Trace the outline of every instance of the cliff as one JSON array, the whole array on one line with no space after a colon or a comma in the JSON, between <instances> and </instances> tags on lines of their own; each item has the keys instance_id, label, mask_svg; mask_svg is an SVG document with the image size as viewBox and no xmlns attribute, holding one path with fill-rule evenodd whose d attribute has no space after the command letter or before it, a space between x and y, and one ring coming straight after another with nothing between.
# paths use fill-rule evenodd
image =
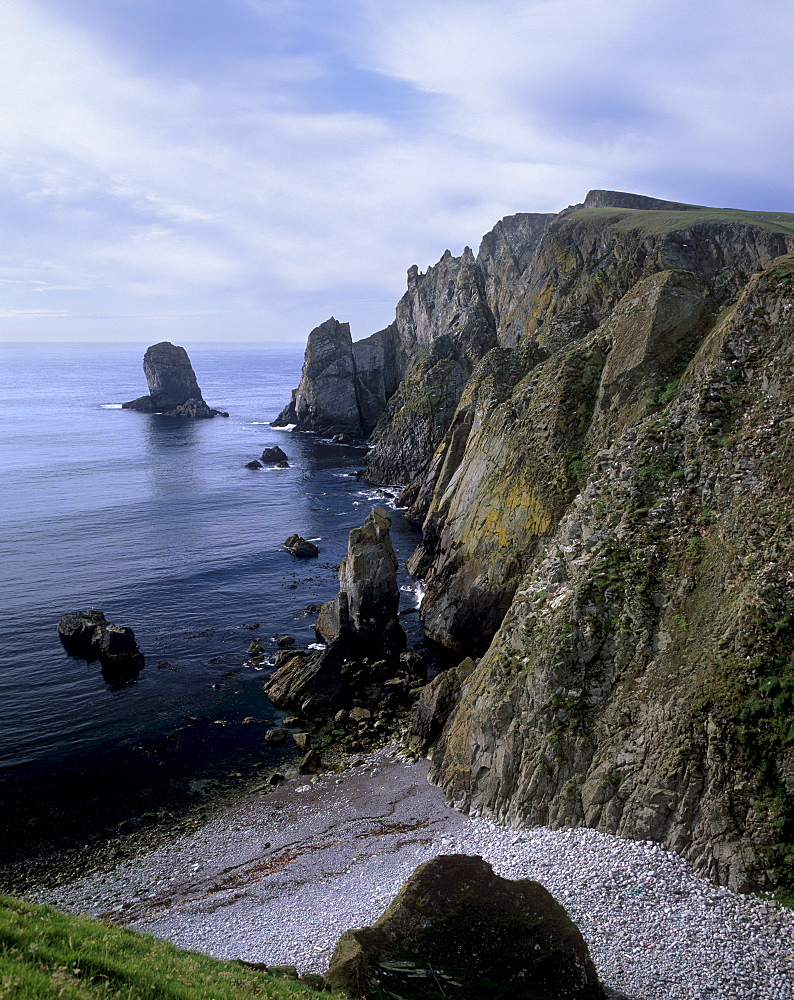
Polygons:
<instances>
[{"instance_id":1,"label":"cliff","mask_svg":"<svg viewBox=\"0 0 794 1000\"><path fill-rule=\"evenodd\" d=\"M408 567L426 583L421 617L431 637L479 660L444 698L450 713L433 753L433 775L454 803L516 824L587 825L672 846L718 880L739 888L784 884L794 873L794 668L790 664L794 595L790 588L791 406L794 215L707 208L600 190L556 216L517 215L504 219L483 239L478 255L447 255L423 276L413 268L393 325L375 336L390 347L383 384L398 381L373 428L365 475L371 482L402 482L409 516L422 525L422 540Z\"/></svg>"}]
</instances>

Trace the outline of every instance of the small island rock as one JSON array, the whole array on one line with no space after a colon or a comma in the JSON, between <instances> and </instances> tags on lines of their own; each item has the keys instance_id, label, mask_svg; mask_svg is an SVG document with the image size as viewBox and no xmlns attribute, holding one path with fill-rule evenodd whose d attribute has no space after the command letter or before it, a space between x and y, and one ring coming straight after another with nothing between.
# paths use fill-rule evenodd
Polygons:
<instances>
[{"instance_id":1,"label":"small island rock","mask_svg":"<svg viewBox=\"0 0 794 1000\"><path fill-rule=\"evenodd\" d=\"M264 448L261 457L261 461L270 464L287 462L288 458L287 454L278 446Z\"/></svg>"},{"instance_id":2,"label":"small island rock","mask_svg":"<svg viewBox=\"0 0 794 1000\"><path fill-rule=\"evenodd\" d=\"M309 558L318 556L320 550L315 544L294 533L285 540L284 545L292 555L301 558Z\"/></svg>"},{"instance_id":3,"label":"small island rock","mask_svg":"<svg viewBox=\"0 0 794 1000\"><path fill-rule=\"evenodd\" d=\"M144 666L144 657L138 646L132 629L124 626L118 626L108 622L103 612L97 609L91 608L62 616L57 627L62 644L71 653L90 661L98 659L104 669L112 672L134 674Z\"/></svg>"},{"instance_id":4,"label":"small island rock","mask_svg":"<svg viewBox=\"0 0 794 1000\"><path fill-rule=\"evenodd\" d=\"M122 404L123 408L150 413L161 413L169 416L194 418L210 418L217 415L228 416L226 412L210 408L203 399L191 362L184 348L167 342L162 342L149 347L144 355L143 367L150 394Z\"/></svg>"}]
</instances>

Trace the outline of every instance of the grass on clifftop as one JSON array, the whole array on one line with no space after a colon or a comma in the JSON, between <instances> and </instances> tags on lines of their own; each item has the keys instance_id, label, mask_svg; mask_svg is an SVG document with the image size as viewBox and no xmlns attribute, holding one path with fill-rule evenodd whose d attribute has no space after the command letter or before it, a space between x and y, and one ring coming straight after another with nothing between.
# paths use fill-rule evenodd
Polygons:
<instances>
[{"instance_id":1,"label":"grass on clifftop","mask_svg":"<svg viewBox=\"0 0 794 1000\"><path fill-rule=\"evenodd\" d=\"M678 210L649 210L600 207L576 209L572 216L578 219L610 220L610 228L621 231L639 229L648 234L663 234L689 228L701 223L727 223L754 226L791 236L794 235L794 214L777 212L756 212L736 209L698 208L684 211Z\"/></svg>"},{"instance_id":2,"label":"grass on clifftop","mask_svg":"<svg viewBox=\"0 0 794 1000\"><path fill-rule=\"evenodd\" d=\"M233 962L216 960L204 955L180 950L166 942L111 924L69 915L0 895L0 999L5 1000L177 1000L307 1000L321 996L333 1000L336 994L318 993L298 981L276 978Z\"/></svg>"}]
</instances>

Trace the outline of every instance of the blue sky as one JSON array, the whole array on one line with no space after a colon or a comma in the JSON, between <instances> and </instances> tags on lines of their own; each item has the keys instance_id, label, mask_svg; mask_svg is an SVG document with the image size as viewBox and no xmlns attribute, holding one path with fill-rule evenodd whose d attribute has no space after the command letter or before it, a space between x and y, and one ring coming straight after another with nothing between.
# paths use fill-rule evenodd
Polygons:
<instances>
[{"instance_id":1,"label":"blue sky","mask_svg":"<svg viewBox=\"0 0 794 1000\"><path fill-rule=\"evenodd\" d=\"M303 341L309 330L332 314L351 323L356 340L389 323L412 263L425 270L448 248L458 255L508 213L558 211L594 188L614 188L703 204L794 212L794 5L770 0L477 0L0 0L0 201L5 236L0 247L0 339L138 341Z\"/></svg>"}]
</instances>

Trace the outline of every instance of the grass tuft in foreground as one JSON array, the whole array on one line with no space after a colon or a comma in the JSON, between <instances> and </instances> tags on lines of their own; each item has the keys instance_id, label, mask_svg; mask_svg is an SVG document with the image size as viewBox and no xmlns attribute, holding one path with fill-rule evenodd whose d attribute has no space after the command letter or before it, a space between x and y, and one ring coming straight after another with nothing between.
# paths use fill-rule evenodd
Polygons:
<instances>
[{"instance_id":1,"label":"grass tuft in foreground","mask_svg":"<svg viewBox=\"0 0 794 1000\"><path fill-rule=\"evenodd\" d=\"M51 909L0 895L0 1000L151 1000L316 1000L320 995L331 1000L335 994L319 994L301 982L273 977L231 961L221 961L199 954L180 950L168 943L109 923L63 914Z\"/></svg>"}]
</instances>

